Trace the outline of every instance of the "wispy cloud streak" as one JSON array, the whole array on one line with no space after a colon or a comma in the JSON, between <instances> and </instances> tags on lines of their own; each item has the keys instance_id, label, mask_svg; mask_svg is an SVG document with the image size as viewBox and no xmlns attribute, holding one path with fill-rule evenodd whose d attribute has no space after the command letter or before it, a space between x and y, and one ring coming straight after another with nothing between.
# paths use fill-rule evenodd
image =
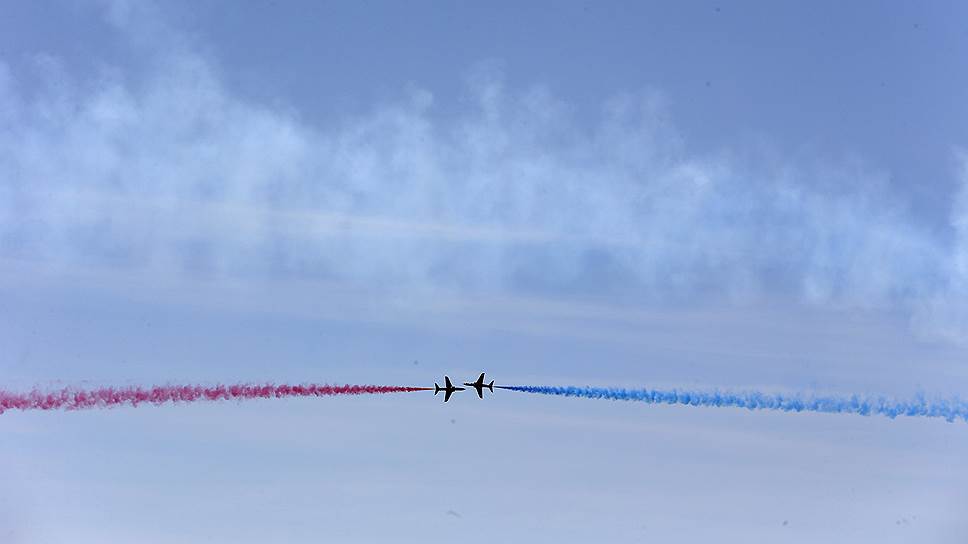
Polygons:
<instances>
[{"instance_id":1,"label":"wispy cloud streak","mask_svg":"<svg viewBox=\"0 0 968 544\"><path fill-rule=\"evenodd\" d=\"M224 83L220 67L150 9L112 3L106 19L131 43L145 49L145 66L133 74L112 68L74 76L46 55L32 65L0 59L0 228L0 259L29 259L50 267L106 267L204 278L288 280L295 277L365 286L389 286L403 294L441 288L477 294L579 293L653 301L790 299L841 306L898 308L914 314L917 330L957 341L966 339L968 176L962 175L949 213L917 215L904 191L891 189L890 174L862 162L784 157L784 150L758 151L736 142L701 153L680 133L662 93L618 94L587 112L539 85L519 87L488 71L470 80L456 111L437 106L432 92L417 90L325 123L315 122L296 109L246 98Z\"/></svg>"},{"instance_id":2,"label":"wispy cloud streak","mask_svg":"<svg viewBox=\"0 0 968 544\"><path fill-rule=\"evenodd\" d=\"M710 154L695 153L676 129L664 101L652 94L615 97L584 123L566 102L539 88L506 86L499 76L480 79L467 88L468 106L449 116L435 108L430 92L419 92L336 123L316 126L291 112L240 98L222 83L217 67L189 50L176 48L151 65L136 83L108 73L86 86L55 78L33 86L22 70L11 70L0 96L14 114L0 126L0 256L32 258L45 262L159 269L163 272L243 277L251 274L327 278L368 285L445 286L475 291L630 290L658 298L724 293L739 296L778 292L815 300L836 299L864 304L927 296L944 290L952 249L906 209L903 195L891 195L881 174L854 166L743 163L732 149Z\"/></svg>"},{"instance_id":3,"label":"wispy cloud streak","mask_svg":"<svg viewBox=\"0 0 968 544\"><path fill-rule=\"evenodd\" d=\"M501 389L538 394L585 398L633 401L657 404L744 408L751 410L767 410L787 412L808 412L886 416L893 419L899 416L926 417L939 417L951 422L957 419L968 421L968 404L958 399L940 400L929 400L920 395L907 402L880 397L848 396L821 396L756 392L732 392L685 390L629 389L614 388L531 386L502 386Z\"/></svg>"}]
</instances>

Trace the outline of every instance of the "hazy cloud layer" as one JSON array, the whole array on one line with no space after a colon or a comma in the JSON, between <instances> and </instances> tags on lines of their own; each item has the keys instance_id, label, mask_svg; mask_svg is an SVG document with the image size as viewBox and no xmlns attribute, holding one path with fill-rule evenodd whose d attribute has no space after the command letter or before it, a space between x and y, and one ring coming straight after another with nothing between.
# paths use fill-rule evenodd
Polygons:
<instances>
[{"instance_id":1,"label":"hazy cloud layer","mask_svg":"<svg viewBox=\"0 0 968 544\"><path fill-rule=\"evenodd\" d=\"M107 68L84 82L71 79L54 58L38 56L31 70L0 67L0 256L71 265L84 264L217 276L301 276L399 288L434 285L478 291L545 291L620 292L648 298L688 298L699 293L738 297L776 294L837 303L914 307L921 328L957 338L966 319L961 301L968 288L968 191L953 196L952 232L938 233L907 212L904 196L887 192L884 174L853 164L806 164L732 148L710 156L691 153L658 94L620 95L606 102L593 124L581 123L568 104L540 86L517 89L492 70L478 69L468 80L468 110L455 117L436 114L432 93L417 89L402 91L400 99L330 126L313 126L296 112L242 100L223 84L213 63L185 46L168 43L151 50L152 67L143 78ZM124 4L116 4L109 19L117 25L133 25Z\"/></svg>"},{"instance_id":2,"label":"hazy cloud layer","mask_svg":"<svg viewBox=\"0 0 968 544\"><path fill-rule=\"evenodd\" d=\"M953 199L951 222L954 231L952 253L939 265L948 271L944 285L925 301L919 301L913 320L915 329L928 336L937 337L960 343L968 342L968 154L958 151L960 189Z\"/></svg>"}]
</instances>

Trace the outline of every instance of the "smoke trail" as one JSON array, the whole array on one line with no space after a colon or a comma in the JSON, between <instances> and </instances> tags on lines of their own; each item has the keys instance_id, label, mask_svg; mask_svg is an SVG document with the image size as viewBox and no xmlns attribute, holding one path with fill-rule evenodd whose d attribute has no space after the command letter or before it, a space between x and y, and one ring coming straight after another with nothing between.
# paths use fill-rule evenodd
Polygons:
<instances>
[{"instance_id":1,"label":"smoke trail","mask_svg":"<svg viewBox=\"0 0 968 544\"><path fill-rule=\"evenodd\" d=\"M27 410L70 410L112 407L122 405L137 406L144 403L159 405L171 402L183 402L260 399L294 397L311 397L345 395L380 394L429 390L431 388L369 385L319 385L315 384L295 385L258 385L236 384L207 387L192 385L172 385L147 388L135 387L84 389L67 388L46 392L35 390L28 393L19 393L0 390L0 414L12 409Z\"/></svg>"},{"instance_id":2,"label":"smoke trail","mask_svg":"<svg viewBox=\"0 0 968 544\"><path fill-rule=\"evenodd\" d=\"M968 404L957 399L929 401L920 395L909 401L898 401L881 397L873 398L856 396L813 396L772 394L756 392L735 393L731 392L639 389L635 390L608 388L529 386L500 386L501 389L538 394L646 402L652 404L679 404L695 406L729 407L746 408L750 410L769 410L794 412L846 413L864 415L882 415L893 419L898 416L941 417L951 422L957 419L968 421Z\"/></svg>"}]
</instances>

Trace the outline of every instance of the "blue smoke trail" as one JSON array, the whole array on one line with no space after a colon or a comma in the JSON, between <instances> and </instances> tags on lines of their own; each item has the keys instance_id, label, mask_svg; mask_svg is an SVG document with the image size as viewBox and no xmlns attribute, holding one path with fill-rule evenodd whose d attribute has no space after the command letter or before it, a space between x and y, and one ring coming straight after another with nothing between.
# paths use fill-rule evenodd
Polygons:
<instances>
[{"instance_id":1,"label":"blue smoke trail","mask_svg":"<svg viewBox=\"0 0 968 544\"><path fill-rule=\"evenodd\" d=\"M658 404L745 408L751 410L769 410L792 412L844 413L864 415L882 415L893 419L899 416L939 417L951 422L960 419L968 421L968 404L957 399L928 401L920 394L910 401L898 401L881 397L873 398L854 396L813 396L772 394L757 392L736 393L715 391L711 392L679 390L628 389L582 387L516 386L494 386L503 389L538 394L601 399L635 401Z\"/></svg>"}]
</instances>

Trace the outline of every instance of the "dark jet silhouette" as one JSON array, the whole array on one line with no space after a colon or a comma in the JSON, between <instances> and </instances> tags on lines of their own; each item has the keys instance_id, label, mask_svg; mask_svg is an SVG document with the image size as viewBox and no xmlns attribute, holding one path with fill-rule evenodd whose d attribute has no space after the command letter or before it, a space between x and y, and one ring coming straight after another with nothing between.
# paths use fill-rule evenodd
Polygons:
<instances>
[{"instance_id":1,"label":"dark jet silhouette","mask_svg":"<svg viewBox=\"0 0 968 544\"><path fill-rule=\"evenodd\" d=\"M483 399L483 388L487 387L486 388L493 393L494 382L493 380L489 383L485 384L484 381L485 377L485 373L482 373L479 377L477 381L473 383L469 383L465 382L464 385L472 387L476 389L478 394L481 399Z\"/></svg>"},{"instance_id":2,"label":"dark jet silhouette","mask_svg":"<svg viewBox=\"0 0 968 544\"><path fill-rule=\"evenodd\" d=\"M445 392L444 402L448 402L454 391L462 391L466 389L462 387L457 387L453 386L448 376L445 376L445 387L441 388L436 382L435 385L435 396L441 391Z\"/></svg>"}]
</instances>

